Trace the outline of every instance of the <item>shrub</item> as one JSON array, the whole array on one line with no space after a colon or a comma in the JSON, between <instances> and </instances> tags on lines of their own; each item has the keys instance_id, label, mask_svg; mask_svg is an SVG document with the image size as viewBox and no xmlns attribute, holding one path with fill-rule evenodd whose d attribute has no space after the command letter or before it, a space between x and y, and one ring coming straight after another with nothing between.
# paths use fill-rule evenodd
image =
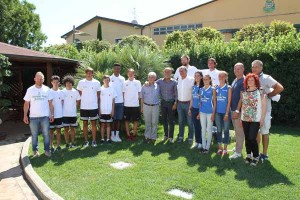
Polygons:
<instances>
[{"instance_id":1,"label":"shrub","mask_svg":"<svg viewBox=\"0 0 300 200\"><path fill-rule=\"evenodd\" d=\"M95 40L89 40L82 42L83 49L85 49L85 50L94 52L98 53L102 51L106 51L110 49L111 48L111 44L107 41L105 41L101 40L101 41L97 39L93 39Z\"/></svg>"},{"instance_id":2,"label":"shrub","mask_svg":"<svg viewBox=\"0 0 300 200\"><path fill-rule=\"evenodd\" d=\"M46 47L41 51L51 54L56 55L62 57L73 59L78 59L79 57L79 51L77 49L75 44L62 44L58 45L54 45L47 47Z\"/></svg>"},{"instance_id":3,"label":"shrub","mask_svg":"<svg viewBox=\"0 0 300 200\"><path fill-rule=\"evenodd\" d=\"M151 49L152 50L159 50L159 48L155 41L147 36L143 35L129 35L131 36L123 37L118 46L120 47L127 46L136 46L147 47Z\"/></svg>"}]
</instances>

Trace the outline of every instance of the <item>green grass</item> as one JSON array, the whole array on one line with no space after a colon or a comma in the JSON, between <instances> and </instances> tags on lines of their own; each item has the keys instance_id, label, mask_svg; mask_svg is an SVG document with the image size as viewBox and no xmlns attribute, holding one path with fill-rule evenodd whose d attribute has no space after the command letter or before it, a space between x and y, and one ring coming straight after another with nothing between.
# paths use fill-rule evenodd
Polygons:
<instances>
[{"instance_id":1,"label":"green grass","mask_svg":"<svg viewBox=\"0 0 300 200\"><path fill-rule=\"evenodd\" d=\"M168 189L177 188L194 193L193 199L300 199L300 163L299 159L300 145L298 128L276 127L271 130L269 151L270 161L254 167L249 166L244 163L243 159L231 160L216 155L217 145L212 145L211 152L207 155L200 154L197 150L190 149L189 143L176 143L172 144L159 142L162 137L162 126L159 130L160 137L155 145L145 144L142 136L134 143L125 141L117 144L99 146L95 148L89 147L84 149L80 147L69 150L64 149L60 152L56 152L50 160L43 155L38 158L30 157L32 165L36 171L51 189L66 199L180 199L165 193ZM132 167L122 170L111 168L110 163L121 161L133 163ZM235 145L231 143L230 149ZM39 147L43 147L42 142ZM144 132L141 130L140 135Z\"/></svg>"}]
</instances>

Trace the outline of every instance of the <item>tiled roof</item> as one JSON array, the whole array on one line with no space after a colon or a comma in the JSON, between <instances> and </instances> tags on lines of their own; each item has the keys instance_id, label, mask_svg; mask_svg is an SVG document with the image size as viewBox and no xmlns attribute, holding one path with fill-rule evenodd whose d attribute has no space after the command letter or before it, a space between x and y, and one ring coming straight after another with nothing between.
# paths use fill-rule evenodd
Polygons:
<instances>
[{"instance_id":1,"label":"tiled roof","mask_svg":"<svg viewBox=\"0 0 300 200\"><path fill-rule=\"evenodd\" d=\"M0 42L0 54L2 54L10 58L11 57L17 57L15 56L30 58L36 58L48 60L64 61L69 62L78 62L78 61L61 57L53 55L43 52L32 50L25 48L8 44L6 43Z\"/></svg>"}]
</instances>

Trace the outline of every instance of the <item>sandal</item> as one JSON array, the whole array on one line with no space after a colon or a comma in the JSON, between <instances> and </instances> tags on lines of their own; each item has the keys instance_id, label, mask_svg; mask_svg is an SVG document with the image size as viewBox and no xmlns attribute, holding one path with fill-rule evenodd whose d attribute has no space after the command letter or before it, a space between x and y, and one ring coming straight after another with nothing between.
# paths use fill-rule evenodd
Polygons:
<instances>
[{"instance_id":1,"label":"sandal","mask_svg":"<svg viewBox=\"0 0 300 200\"><path fill-rule=\"evenodd\" d=\"M217 151L217 155L222 155L223 151L224 150L220 149Z\"/></svg>"}]
</instances>

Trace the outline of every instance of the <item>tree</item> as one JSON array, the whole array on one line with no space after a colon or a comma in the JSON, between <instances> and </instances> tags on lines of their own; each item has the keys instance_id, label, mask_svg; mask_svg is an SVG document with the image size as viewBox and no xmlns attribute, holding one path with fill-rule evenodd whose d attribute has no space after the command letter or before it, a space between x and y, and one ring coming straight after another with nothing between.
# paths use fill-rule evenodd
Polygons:
<instances>
[{"instance_id":1,"label":"tree","mask_svg":"<svg viewBox=\"0 0 300 200\"><path fill-rule=\"evenodd\" d=\"M102 40L101 41L97 39L92 39L94 40L87 40L82 43L83 47L83 49L86 49L88 51L92 51L98 53L105 50L109 50L111 47L112 46L108 41Z\"/></svg>"},{"instance_id":2,"label":"tree","mask_svg":"<svg viewBox=\"0 0 300 200\"><path fill-rule=\"evenodd\" d=\"M100 41L102 41L102 27L100 22L98 23L97 32L97 39Z\"/></svg>"},{"instance_id":3,"label":"tree","mask_svg":"<svg viewBox=\"0 0 300 200\"><path fill-rule=\"evenodd\" d=\"M265 40L265 36L267 32L267 29L265 25L261 23L257 23L259 24L252 24L244 26L243 28L236 32L236 33L234 36L234 40L239 41L237 42L242 42L246 40L254 41L257 40Z\"/></svg>"},{"instance_id":4,"label":"tree","mask_svg":"<svg viewBox=\"0 0 300 200\"><path fill-rule=\"evenodd\" d=\"M8 60L8 58L0 54L0 119L1 123L0 124L2 123L2 119L3 115L7 109L7 107L11 105L11 101L8 99L6 99L2 98L2 94L3 92L7 92L11 89L10 88L8 85L3 82L3 78L11 76L11 72L10 68L11 64Z\"/></svg>"},{"instance_id":5,"label":"tree","mask_svg":"<svg viewBox=\"0 0 300 200\"><path fill-rule=\"evenodd\" d=\"M46 40L47 36L41 32L41 26L40 19L38 14L34 13L35 9L36 9L34 5L25 1L20 2L19 0L0 0L0 41L14 45L32 49L39 49Z\"/></svg>"},{"instance_id":6,"label":"tree","mask_svg":"<svg viewBox=\"0 0 300 200\"><path fill-rule=\"evenodd\" d=\"M147 36L143 35L138 35L134 34L136 35L132 35L125 37L124 36L119 44L120 47L125 46L134 46L136 45L144 47L148 47L152 50L158 50L159 48L155 41Z\"/></svg>"},{"instance_id":7,"label":"tree","mask_svg":"<svg viewBox=\"0 0 300 200\"><path fill-rule=\"evenodd\" d=\"M63 44L59 45L54 45L47 47L46 47L41 51L51 54L56 55L62 57L73 59L78 59L79 57L79 53L77 49L75 44Z\"/></svg>"}]
</instances>

